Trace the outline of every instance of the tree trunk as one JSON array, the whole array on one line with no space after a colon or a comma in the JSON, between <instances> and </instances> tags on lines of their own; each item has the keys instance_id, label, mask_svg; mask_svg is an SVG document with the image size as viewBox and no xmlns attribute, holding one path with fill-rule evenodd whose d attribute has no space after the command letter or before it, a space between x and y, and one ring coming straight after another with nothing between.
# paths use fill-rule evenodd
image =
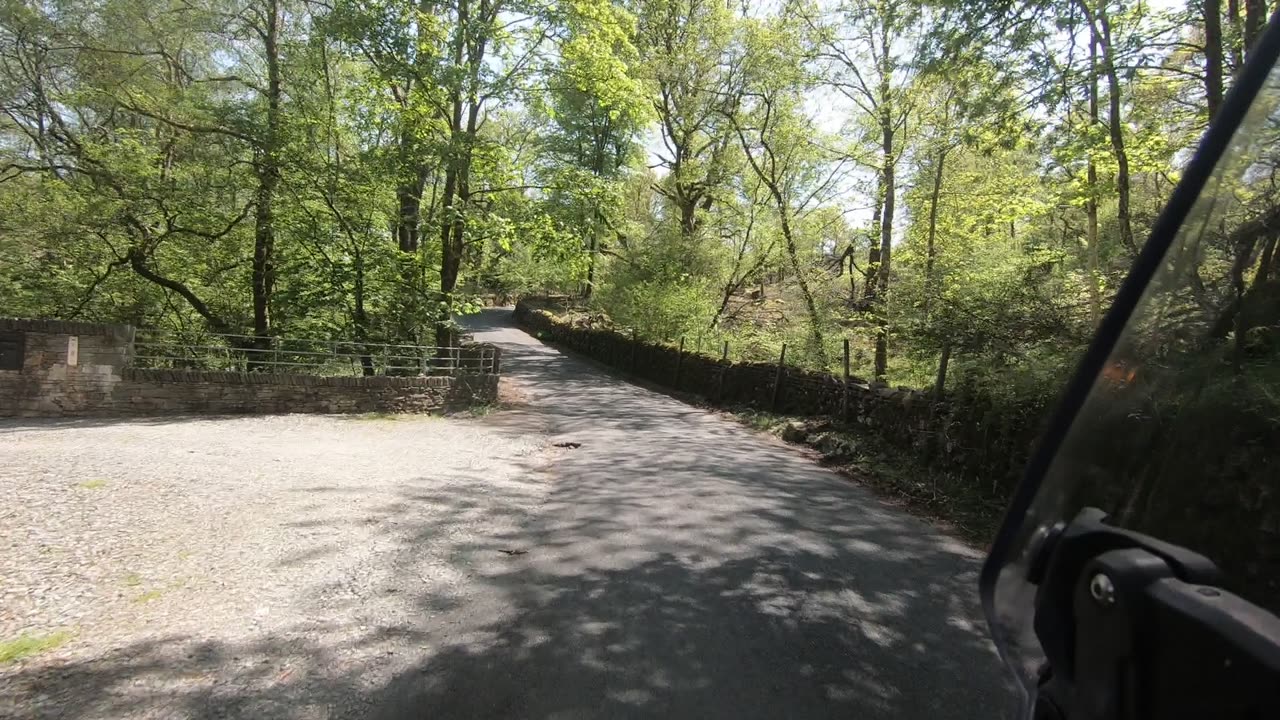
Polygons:
<instances>
[{"instance_id":1,"label":"tree trunk","mask_svg":"<svg viewBox=\"0 0 1280 720\"><path fill-rule=\"evenodd\" d=\"M450 157L441 202L442 213L440 233L441 262L440 269L440 298L441 306L440 315L437 319L435 345L439 348L452 347L451 312L452 293L456 286L460 261L454 251L455 216L462 211L455 207L459 174L456 159ZM456 103L456 116L461 114L460 103Z\"/></svg>"},{"instance_id":2,"label":"tree trunk","mask_svg":"<svg viewBox=\"0 0 1280 720\"><path fill-rule=\"evenodd\" d=\"M1087 231L1087 279L1091 325L1095 328L1099 325L1101 318L1100 280L1097 193L1097 172L1096 165L1090 153L1087 168L1086 201ZM1098 85L1096 57L1097 45L1091 33L1090 52L1089 95L1089 112L1090 126L1095 124L1099 121Z\"/></svg>"},{"instance_id":3,"label":"tree trunk","mask_svg":"<svg viewBox=\"0 0 1280 720\"><path fill-rule=\"evenodd\" d=\"M397 186L397 200L399 212L397 217L396 232L399 248L404 253L416 253L419 249L420 243L421 204L427 173L421 168L410 171L416 176L409 182Z\"/></svg>"},{"instance_id":4,"label":"tree trunk","mask_svg":"<svg viewBox=\"0 0 1280 720\"><path fill-rule=\"evenodd\" d=\"M1238 69L1243 63L1243 50L1241 42L1243 31L1240 18L1239 0L1228 0L1226 17L1228 26L1232 31L1231 36L1233 40L1230 46L1230 50L1233 69Z\"/></svg>"},{"instance_id":5,"label":"tree trunk","mask_svg":"<svg viewBox=\"0 0 1280 720\"><path fill-rule=\"evenodd\" d=\"M1244 277L1242 272L1240 284L1236 286L1238 294L1237 301L1239 308L1236 319L1235 340L1233 351L1233 360L1237 373L1243 365L1244 347L1254 323L1263 313L1257 312L1259 300L1274 302L1275 298L1258 297L1266 294L1265 288L1268 283L1277 243L1278 235L1273 232L1267 239L1258 262L1258 267L1247 291L1242 291Z\"/></svg>"},{"instance_id":6,"label":"tree trunk","mask_svg":"<svg viewBox=\"0 0 1280 720\"><path fill-rule=\"evenodd\" d=\"M946 341L943 345L937 371L933 393L933 397L935 402L939 401L943 396L952 350L952 345L950 341Z\"/></svg>"},{"instance_id":7,"label":"tree trunk","mask_svg":"<svg viewBox=\"0 0 1280 720\"><path fill-rule=\"evenodd\" d=\"M1109 106L1109 134L1117 165L1116 181L1118 206L1117 215L1121 244L1132 252L1137 253L1132 226L1130 206L1131 186L1129 163L1123 132L1121 88L1115 62L1110 23L1104 6L1099 9L1097 18L1101 31L1100 48L1108 84Z\"/></svg>"},{"instance_id":8,"label":"tree trunk","mask_svg":"<svg viewBox=\"0 0 1280 720\"><path fill-rule=\"evenodd\" d=\"M1247 318L1248 314L1245 300L1246 294L1246 287L1244 276L1256 243L1255 239L1241 245L1237 248L1237 256L1232 266L1230 275L1232 291L1234 295L1232 304L1235 309L1234 326L1234 338L1231 355L1233 369L1238 374L1243 370L1243 349L1248 326Z\"/></svg>"},{"instance_id":9,"label":"tree trunk","mask_svg":"<svg viewBox=\"0 0 1280 720\"><path fill-rule=\"evenodd\" d=\"M1205 48L1204 53L1206 65L1204 80L1207 105L1207 117L1210 121L1215 115L1222 102L1223 94L1223 51L1221 17L1221 0L1203 0L1202 8Z\"/></svg>"},{"instance_id":10,"label":"tree trunk","mask_svg":"<svg viewBox=\"0 0 1280 720\"><path fill-rule=\"evenodd\" d=\"M797 247L785 203L780 194L776 194L776 199L779 204L780 223L792 268L796 274L796 279L804 300L809 317L811 352L821 367L826 367L826 357L820 317L816 307L816 303L800 266Z\"/></svg>"},{"instance_id":11,"label":"tree trunk","mask_svg":"<svg viewBox=\"0 0 1280 720\"><path fill-rule=\"evenodd\" d=\"M1259 268L1248 292L1252 294L1266 282L1273 268L1271 263L1275 261L1275 250L1269 239L1280 232L1280 208L1274 208L1262 216L1248 221L1237 228L1227 239L1226 245L1236 248L1235 260L1230 271L1231 286L1237 289L1244 284L1244 274L1255 247L1260 239L1267 238L1268 242L1264 246L1264 254L1269 246L1273 261ZM1241 298L1234 298L1229 306L1221 310L1217 319L1209 331L1208 337L1213 340L1222 340L1237 324L1237 315L1241 310Z\"/></svg>"},{"instance_id":12,"label":"tree trunk","mask_svg":"<svg viewBox=\"0 0 1280 720\"><path fill-rule=\"evenodd\" d=\"M887 291L891 268L892 238L896 196L896 162L894 156L894 132L891 126L886 125L883 136L884 162L883 174L885 187L884 198L884 207L881 220L880 249L880 263L877 275L880 295Z\"/></svg>"},{"instance_id":13,"label":"tree trunk","mask_svg":"<svg viewBox=\"0 0 1280 720\"><path fill-rule=\"evenodd\" d=\"M1245 19L1243 39L1246 57L1250 54L1253 46L1262 33L1266 23L1266 16L1267 12L1264 0L1245 0Z\"/></svg>"},{"instance_id":14,"label":"tree trunk","mask_svg":"<svg viewBox=\"0 0 1280 720\"><path fill-rule=\"evenodd\" d=\"M365 344L368 339L368 319L365 301L365 270L363 253L357 249L354 253L354 295L353 326L354 339L359 345L360 356L359 360L362 368L362 375L371 376L375 374L375 370L372 358Z\"/></svg>"},{"instance_id":15,"label":"tree trunk","mask_svg":"<svg viewBox=\"0 0 1280 720\"><path fill-rule=\"evenodd\" d=\"M583 301L589 301L593 295L596 275L597 257L600 250L599 232L606 220L600 205L593 207L589 228L588 249L588 263L586 281L582 296ZM607 121L603 127L599 127L594 131L591 161L591 171L598 181L606 176L606 147L609 137L610 125Z\"/></svg>"},{"instance_id":16,"label":"tree trunk","mask_svg":"<svg viewBox=\"0 0 1280 720\"><path fill-rule=\"evenodd\" d=\"M935 160L934 174L930 198L926 251L925 286L923 314L926 322L930 313L933 295L936 290L933 280L937 254L936 245L936 236L938 209L943 178L945 160L948 153L948 147L940 149Z\"/></svg>"},{"instance_id":17,"label":"tree trunk","mask_svg":"<svg viewBox=\"0 0 1280 720\"><path fill-rule=\"evenodd\" d=\"M887 373L887 338L888 322L886 302L891 268L892 238L895 204L895 181L894 133L891 108L889 102L881 102L881 122L883 161L882 177L884 202L881 220L880 251L880 262L876 278L877 290L877 299L876 319L877 325L874 366L875 378L883 380ZM888 97L888 86L882 88L882 97Z\"/></svg>"},{"instance_id":18,"label":"tree trunk","mask_svg":"<svg viewBox=\"0 0 1280 720\"><path fill-rule=\"evenodd\" d=\"M141 247L136 246L127 250L126 259L131 268L142 278L177 294L181 297L207 322L210 329L215 333L228 334L238 332L238 328L233 328L225 319L215 313L192 289L180 282L160 274L146 264L147 257ZM136 228L145 228L141 223L131 221L130 225ZM149 245L149 238L144 237L141 245Z\"/></svg>"},{"instance_id":19,"label":"tree trunk","mask_svg":"<svg viewBox=\"0 0 1280 720\"><path fill-rule=\"evenodd\" d=\"M791 223L790 204L780 185L776 155L765 139L765 132L761 131L760 141L771 163L768 172L752 153L745 132L735 121L734 127L749 165L769 191L778 211L780 226L791 267L795 272L797 284L805 302L809 322L811 351L820 366L826 367L826 357L820 317L816 306L816 302L800 265L796 240Z\"/></svg>"},{"instance_id":20,"label":"tree trunk","mask_svg":"<svg viewBox=\"0 0 1280 720\"><path fill-rule=\"evenodd\" d=\"M687 240L695 237L698 225L697 218L697 210L699 198L690 196L684 189L678 189L677 192L680 215L681 236Z\"/></svg>"},{"instance_id":21,"label":"tree trunk","mask_svg":"<svg viewBox=\"0 0 1280 720\"><path fill-rule=\"evenodd\" d=\"M881 259L881 245L877 236L872 236L869 243L868 266L864 283L864 300L869 304L875 301L878 287L877 279L879 266ZM877 182L871 226L878 234L881 230L884 196L884 179L882 174L877 174Z\"/></svg>"},{"instance_id":22,"label":"tree trunk","mask_svg":"<svg viewBox=\"0 0 1280 720\"><path fill-rule=\"evenodd\" d=\"M254 346L260 350L267 348L272 329L270 307L276 277L274 259L274 200L280 176L279 136L281 89L279 38L280 10L278 0L267 0L266 26L262 33L267 70L266 100L267 104L266 129L258 150L256 169L258 181L255 205L254 252L252 270L253 333L257 339Z\"/></svg>"},{"instance_id":23,"label":"tree trunk","mask_svg":"<svg viewBox=\"0 0 1280 720\"><path fill-rule=\"evenodd\" d=\"M1272 234L1264 246L1263 252L1260 258L1259 264L1251 287L1256 288L1260 287L1268 282L1274 261L1276 257L1275 252L1277 248L1277 240L1280 239L1280 235Z\"/></svg>"},{"instance_id":24,"label":"tree trunk","mask_svg":"<svg viewBox=\"0 0 1280 720\"><path fill-rule=\"evenodd\" d=\"M582 298L585 302L590 300L594 291L598 245L597 229L593 228L590 233L589 237L588 262L586 280L582 295Z\"/></svg>"},{"instance_id":25,"label":"tree trunk","mask_svg":"<svg viewBox=\"0 0 1280 720\"><path fill-rule=\"evenodd\" d=\"M468 63L468 77L456 79L451 89L449 126L450 136L444 192L442 198L440 288L440 312L436 327L436 345L440 354L456 344L452 326L453 296L459 278L466 231L466 210L469 199L469 174L472 157L472 149L479 112L477 80L479 65L483 63L484 41L474 41L471 35L473 31L469 0L459 0L457 7L457 23L452 51L453 68L461 69L465 59ZM481 2L481 16L485 15L485 4ZM464 109L467 110L464 127Z\"/></svg>"}]
</instances>

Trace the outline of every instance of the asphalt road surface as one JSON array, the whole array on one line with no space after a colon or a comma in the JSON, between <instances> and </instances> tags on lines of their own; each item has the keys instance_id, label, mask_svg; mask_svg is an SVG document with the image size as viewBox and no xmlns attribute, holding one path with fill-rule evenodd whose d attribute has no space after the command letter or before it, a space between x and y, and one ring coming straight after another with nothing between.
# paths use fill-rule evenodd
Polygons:
<instances>
[{"instance_id":1,"label":"asphalt road surface","mask_svg":"<svg viewBox=\"0 0 1280 720\"><path fill-rule=\"evenodd\" d=\"M553 459L550 495L523 532L521 563L492 583L509 611L472 644L455 646L392 684L383 717L496 718L913 718L932 719L1009 717L1014 701L985 632L975 594L980 555L783 444L718 416L617 379L592 364L560 353L512 327L510 311L492 309L470 320L476 339L500 344L506 353L504 371L524 393L528 409L510 422L542 422L553 443L582 443Z\"/></svg>"}]
</instances>

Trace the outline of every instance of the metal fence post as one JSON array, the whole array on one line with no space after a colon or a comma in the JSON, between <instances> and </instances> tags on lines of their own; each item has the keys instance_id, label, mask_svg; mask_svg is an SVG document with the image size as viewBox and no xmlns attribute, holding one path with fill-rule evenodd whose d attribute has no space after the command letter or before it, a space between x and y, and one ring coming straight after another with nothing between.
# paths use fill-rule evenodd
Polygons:
<instances>
[{"instance_id":1,"label":"metal fence post","mask_svg":"<svg viewBox=\"0 0 1280 720\"><path fill-rule=\"evenodd\" d=\"M774 385L772 390L771 405L770 407L771 411L776 411L778 405L779 395L784 377L785 359L787 345L783 342L777 368Z\"/></svg>"}]
</instances>

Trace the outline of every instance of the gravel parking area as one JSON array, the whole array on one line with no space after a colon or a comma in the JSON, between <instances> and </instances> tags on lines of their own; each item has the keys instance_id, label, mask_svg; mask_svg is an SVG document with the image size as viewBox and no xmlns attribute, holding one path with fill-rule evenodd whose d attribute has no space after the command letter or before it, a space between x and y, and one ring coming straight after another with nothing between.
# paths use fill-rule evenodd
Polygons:
<instances>
[{"instance_id":1,"label":"gravel parking area","mask_svg":"<svg viewBox=\"0 0 1280 720\"><path fill-rule=\"evenodd\" d=\"M1 421L0 429L0 659L0 717L361 717L362 687L378 687L440 647L465 640L473 615L491 621L505 611L476 586L519 559L518 530L546 495L544 438L494 418L277 416L251 418L96 421Z\"/></svg>"}]
</instances>

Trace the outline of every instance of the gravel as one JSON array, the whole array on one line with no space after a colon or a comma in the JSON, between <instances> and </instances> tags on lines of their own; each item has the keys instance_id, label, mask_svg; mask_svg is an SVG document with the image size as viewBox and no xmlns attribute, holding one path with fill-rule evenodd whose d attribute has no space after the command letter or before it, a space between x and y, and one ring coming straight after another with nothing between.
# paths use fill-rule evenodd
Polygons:
<instances>
[{"instance_id":1,"label":"gravel","mask_svg":"<svg viewBox=\"0 0 1280 720\"><path fill-rule=\"evenodd\" d=\"M278 416L274 417L108 421L2 421L0 434L0 643L33 638L66 638L58 647L0 666L0 717L325 717L361 714L362 687L377 687L440 647L467 640L468 618L481 613L488 622L505 611L478 588L519 554L519 529L548 493L546 438L497 416L485 418Z\"/></svg>"}]
</instances>

